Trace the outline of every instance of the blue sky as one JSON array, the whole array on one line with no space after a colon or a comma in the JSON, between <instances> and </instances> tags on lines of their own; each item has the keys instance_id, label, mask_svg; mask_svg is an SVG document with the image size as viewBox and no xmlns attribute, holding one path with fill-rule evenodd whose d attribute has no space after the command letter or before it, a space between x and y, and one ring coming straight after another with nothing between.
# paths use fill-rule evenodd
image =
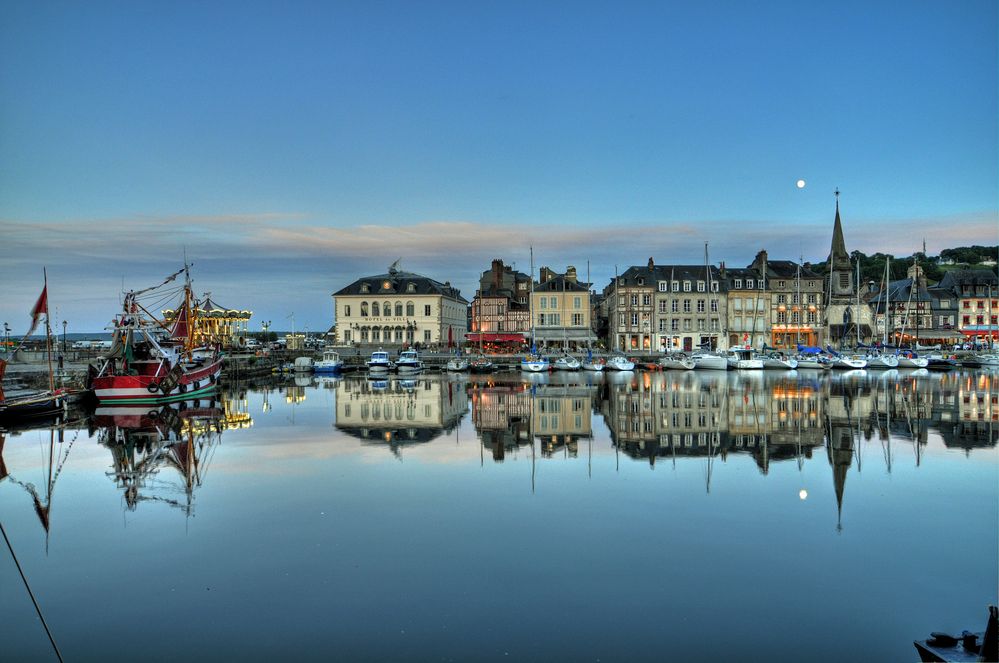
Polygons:
<instances>
[{"instance_id":1,"label":"blue sky","mask_svg":"<svg viewBox=\"0 0 999 663\"><path fill-rule=\"evenodd\" d=\"M470 300L478 275L497 256L526 270L532 243L538 264L586 266L601 287L619 265L702 261L703 242L710 241L712 261L744 265L763 247L775 258L822 260L829 251L834 189L839 186L848 248L910 255L926 239L930 254L953 245L996 243L999 193L997 2L412 3L396 2L71 3L0 2L0 283L0 320L21 328L37 293L42 264L49 267L53 314L70 321L70 331L98 331L115 312L121 285L140 288L175 270L185 250L195 263L196 285L229 306L255 310L255 323L294 315L299 328L324 329L332 320L330 293L363 274L378 273L399 256L404 268L454 282Z\"/></svg>"}]
</instances>

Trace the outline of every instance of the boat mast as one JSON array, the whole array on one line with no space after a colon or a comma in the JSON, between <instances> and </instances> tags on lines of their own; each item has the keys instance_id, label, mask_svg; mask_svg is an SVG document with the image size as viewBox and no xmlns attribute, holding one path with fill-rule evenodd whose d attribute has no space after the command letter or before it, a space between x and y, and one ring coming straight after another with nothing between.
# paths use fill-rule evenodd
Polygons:
<instances>
[{"instance_id":1,"label":"boat mast","mask_svg":"<svg viewBox=\"0 0 999 663\"><path fill-rule=\"evenodd\" d=\"M533 253L533 245L530 248L530 302L529 307L531 322L531 353L535 354L536 350L535 331L535 316L533 296L534 292L534 279L533 272L534 268ZM532 493L533 491L533 474L532 476Z\"/></svg>"},{"instance_id":2,"label":"boat mast","mask_svg":"<svg viewBox=\"0 0 999 663\"><path fill-rule=\"evenodd\" d=\"M801 272L801 261L803 260L803 256L799 255L799 264L796 268L796 305L798 306L792 308L792 313L796 311L798 314L798 321L795 327L796 329L796 350L801 341L800 334L801 336L802 315L804 311L803 303L801 300L801 290L800 286Z\"/></svg>"},{"instance_id":3,"label":"boat mast","mask_svg":"<svg viewBox=\"0 0 999 663\"><path fill-rule=\"evenodd\" d=\"M45 307L46 343L46 353L48 361L49 383L49 388L50 392L54 392L54 379L51 356L52 352L52 346L49 309L48 304L47 281L47 270L43 266L43 273L44 285L43 290L46 296Z\"/></svg>"},{"instance_id":4,"label":"boat mast","mask_svg":"<svg viewBox=\"0 0 999 663\"><path fill-rule=\"evenodd\" d=\"M856 282L855 286L856 298L856 315L859 316L860 310L860 298L859 294L860 272L860 258L858 254L856 264ZM858 317L854 322L856 330L856 346L859 347L861 339L860 336L860 322Z\"/></svg>"}]
</instances>

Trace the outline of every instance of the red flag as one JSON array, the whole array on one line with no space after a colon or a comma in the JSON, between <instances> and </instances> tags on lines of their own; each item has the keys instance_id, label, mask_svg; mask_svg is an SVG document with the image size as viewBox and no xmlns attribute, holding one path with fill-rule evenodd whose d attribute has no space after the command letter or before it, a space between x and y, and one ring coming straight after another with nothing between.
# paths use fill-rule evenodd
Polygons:
<instances>
[{"instance_id":1,"label":"red flag","mask_svg":"<svg viewBox=\"0 0 999 663\"><path fill-rule=\"evenodd\" d=\"M42 314L48 315L47 296L47 283L43 288L43 289L31 312L32 319L32 323L30 328L25 336L30 336L38 325L40 318Z\"/></svg>"}]
</instances>

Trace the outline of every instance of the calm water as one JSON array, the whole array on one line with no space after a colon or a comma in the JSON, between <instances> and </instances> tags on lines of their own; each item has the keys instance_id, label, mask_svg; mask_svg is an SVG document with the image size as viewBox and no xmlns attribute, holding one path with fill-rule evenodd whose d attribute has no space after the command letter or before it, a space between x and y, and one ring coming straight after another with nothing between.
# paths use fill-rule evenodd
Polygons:
<instances>
[{"instance_id":1,"label":"calm water","mask_svg":"<svg viewBox=\"0 0 999 663\"><path fill-rule=\"evenodd\" d=\"M64 427L6 432L0 473L0 516L66 660L303 659L376 660L640 660L644 659L915 660L911 641L931 630L983 629L986 603L996 602L999 506L999 378L984 373L891 373L777 374L696 373L462 377L430 375L408 380L296 379L241 385L214 403L194 403L182 411L104 411ZM4 660L48 660L50 647L8 552L0 547L0 609Z\"/></svg>"}]
</instances>

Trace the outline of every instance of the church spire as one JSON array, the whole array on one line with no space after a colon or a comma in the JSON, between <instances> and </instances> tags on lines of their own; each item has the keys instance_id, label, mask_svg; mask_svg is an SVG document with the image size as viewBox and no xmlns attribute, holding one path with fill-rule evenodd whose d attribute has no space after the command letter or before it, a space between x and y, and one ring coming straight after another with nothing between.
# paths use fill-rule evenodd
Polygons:
<instances>
[{"instance_id":1,"label":"church spire","mask_svg":"<svg viewBox=\"0 0 999 663\"><path fill-rule=\"evenodd\" d=\"M835 217L831 248L830 254L828 259L830 272L835 271L845 271L849 272L851 269L851 263L849 254L846 249L843 233L839 207L839 192L838 187L835 191L836 202Z\"/></svg>"}]
</instances>

